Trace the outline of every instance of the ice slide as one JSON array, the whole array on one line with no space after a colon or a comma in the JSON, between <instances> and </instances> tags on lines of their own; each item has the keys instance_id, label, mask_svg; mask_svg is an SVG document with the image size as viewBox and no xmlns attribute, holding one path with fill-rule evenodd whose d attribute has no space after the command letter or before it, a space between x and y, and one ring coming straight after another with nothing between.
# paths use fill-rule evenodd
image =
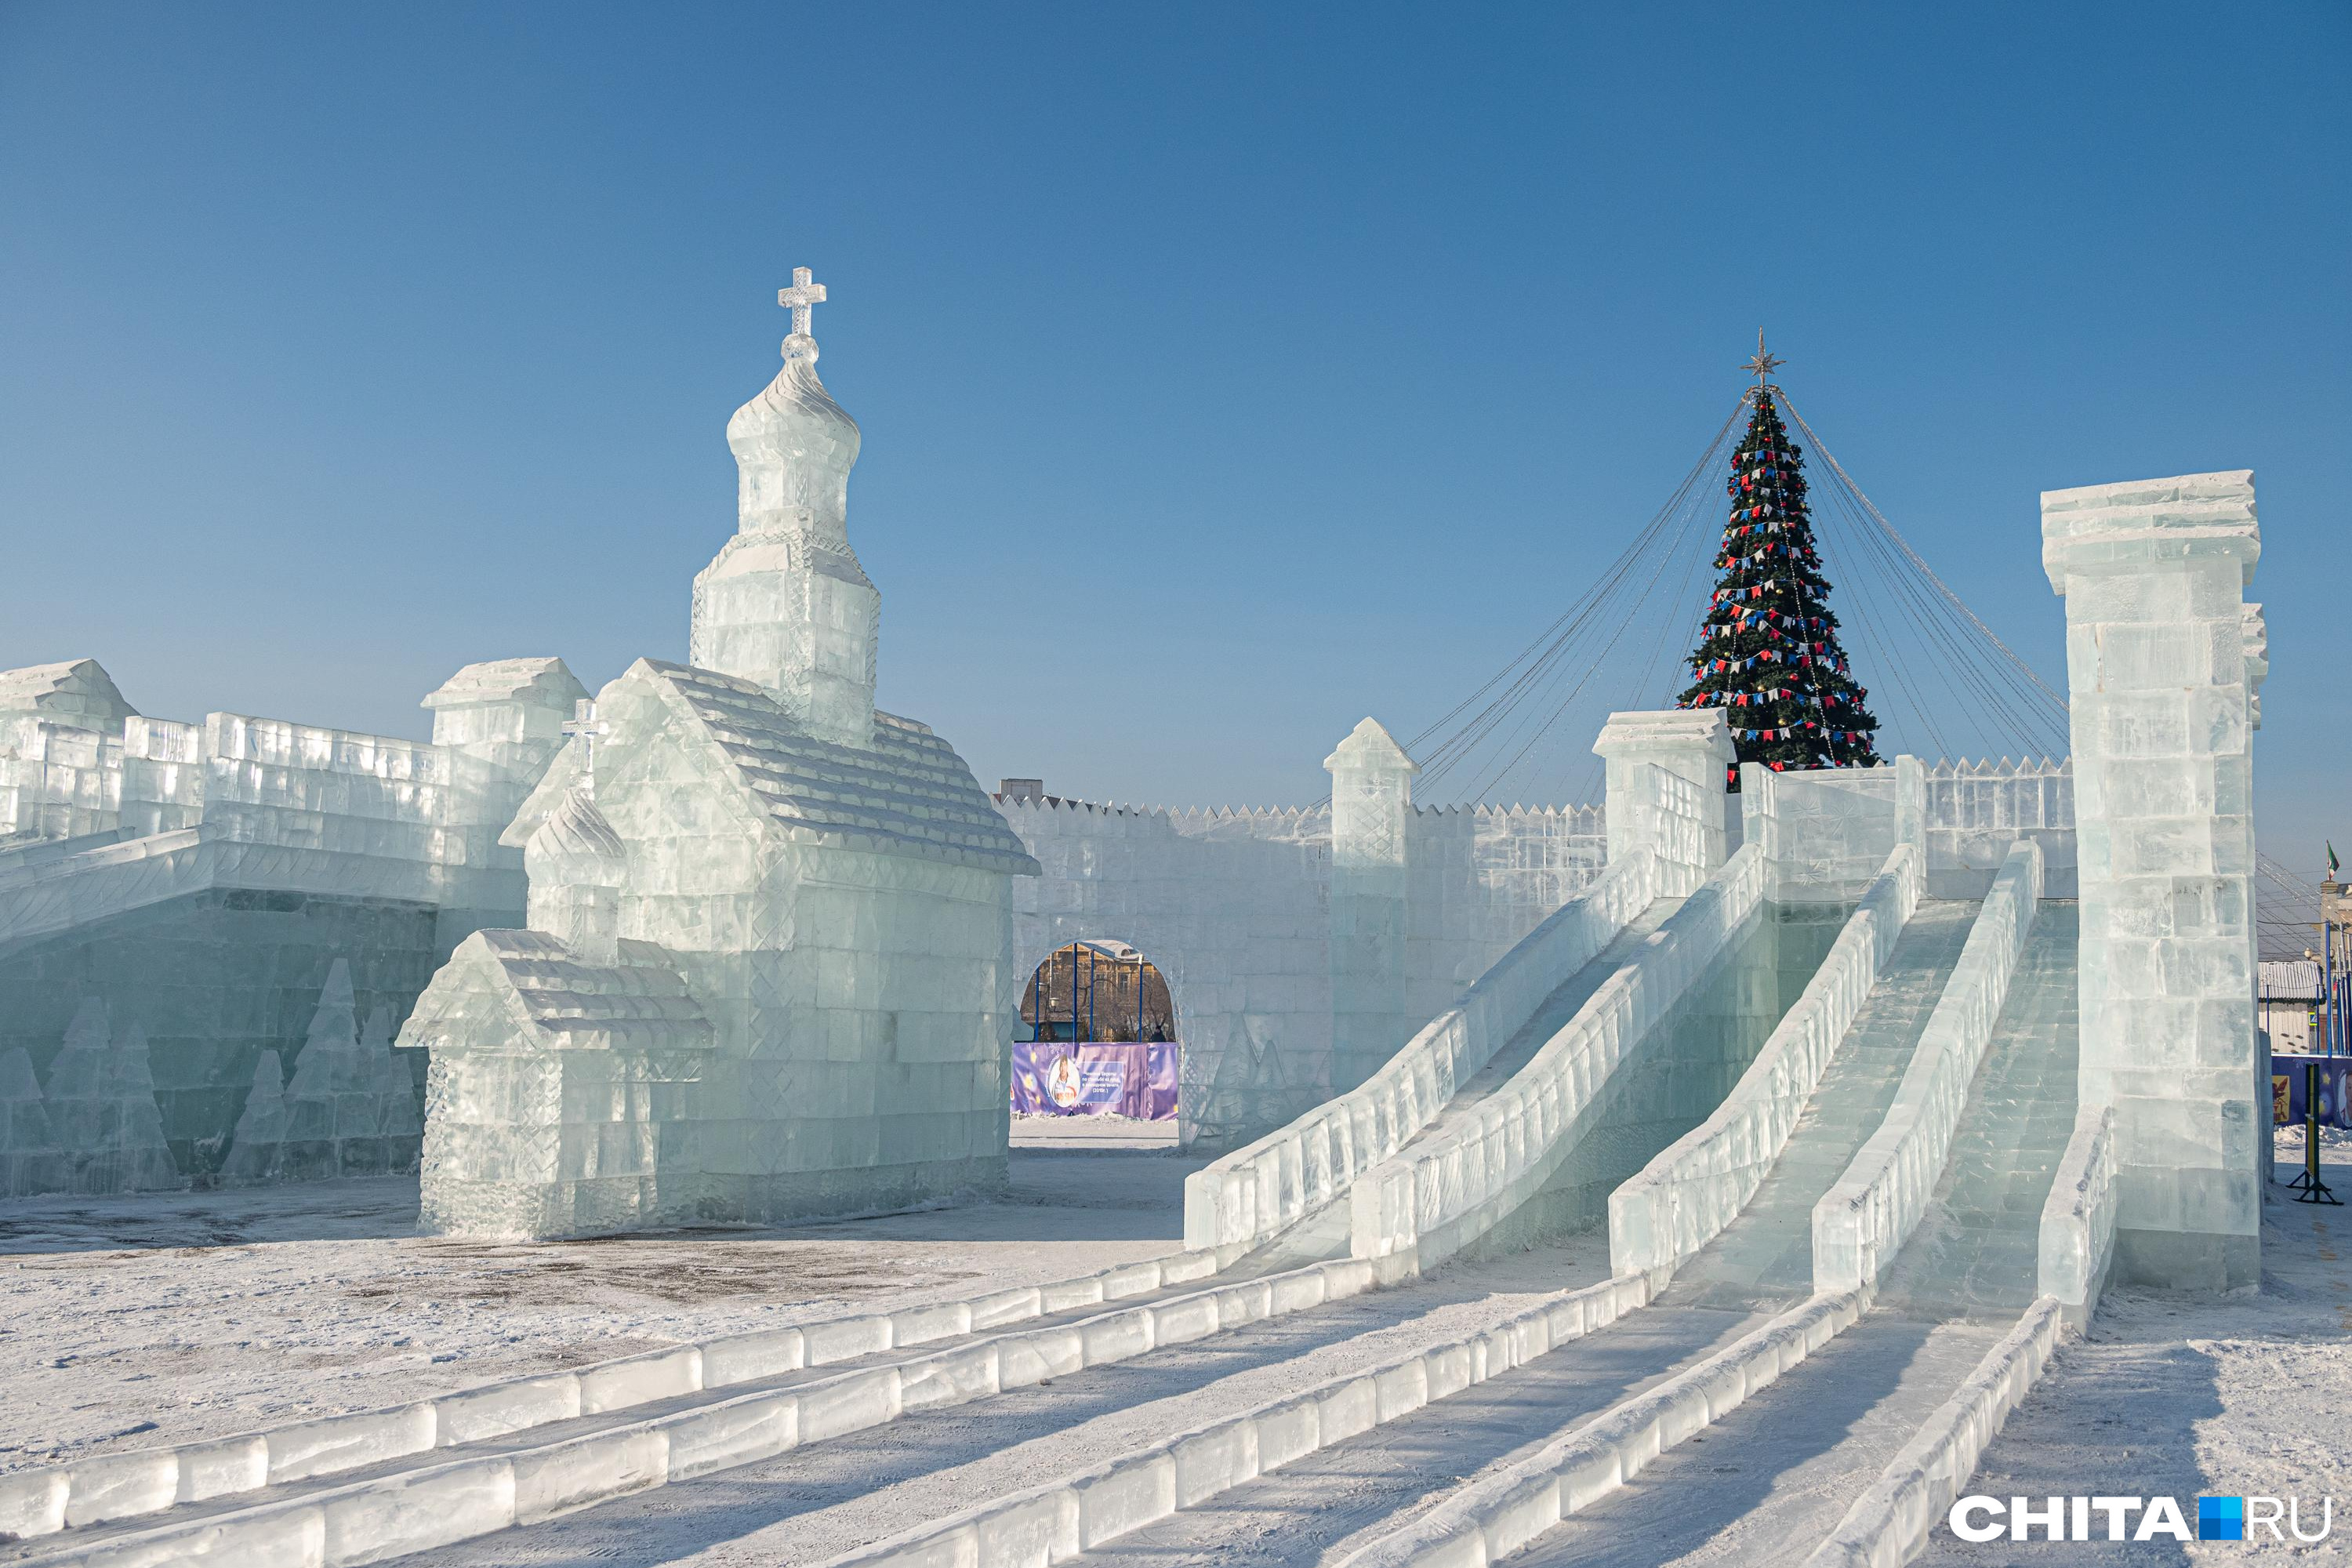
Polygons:
<instances>
[{"instance_id":1,"label":"ice slide","mask_svg":"<svg viewBox=\"0 0 2352 1568\"><path fill-rule=\"evenodd\" d=\"M1887 1560L1858 1547L1873 1531L1841 1531L1842 1522L1872 1525L1873 1493L1906 1447L1956 1418L1951 1404L1971 1379L2014 1358L2037 1299L2037 1250L2044 1213L2074 1121L2076 909L2070 901L2040 907L1949 1144L1949 1153L1917 1226L1876 1282L1875 1300L1846 1331L1690 1441L1662 1455L1630 1483L1579 1510L1509 1560L1530 1568L1705 1562L1799 1565ZM1698 1268L1679 1279L1665 1300L1713 1270Z\"/></svg>"},{"instance_id":2,"label":"ice slide","mask_svg":"<svg viewBox=\"0 0 2352 1568\"><path fill-rule=\"evenodd\" d=\"M1477 1475L1437 1509L1368 1533L1334 1558L1347 1568L1508 1562L1538 1567L1737 1562L1824 1568L1906 1561L2054 1342L2061 1312L2049 1287L2053 1231L2079 1220L2067 1171L2085 1142L2074 1109L2076 920L2073 903L2030 900L2013 931L1981 914L1892 1092L1863 1057L1825 1072L1785 1152L1740 1217L1684 1265L1645 1317L1698 1301L1767 1307L1795 1290L1816 1292L1757 1333L1594 1421L1576 1412L1547 1438ZM1895 952L1891 988L1863 1009L1846 1047L1884 1047L1913 963L1949 939L1927 904ZM1853 1223L1858 1195L1871 1194L1893 1228L1874 1237ZM1856 1144L1852 1130L1856 1101L1874 1129ZM1843 1170L1821 1174L1841 1146L1853 1153Z\"/></svg>"},{"instance_id":3,"label":"ice slide","mask_svg":"<svg viewBox=\"0 0 2352 1568\"><path fill-rule=\"evenodd\" d=\"M1474 984L1457 1006L1428 1023L1369 1080L1193 1173L1185 1184L1186 1248L1235 1256L1268 1250L1334 1257L1347 1251L1349 1193L1359 1181L1429 1131L1465 1091L1483 1099L1496 1086L1490 1068L1522 1061L1573 1017L1682 900L1666 894L1675 871L1644 848L1620 858L1587 889L1541 923Z\"/></svg>"}]
</instances>

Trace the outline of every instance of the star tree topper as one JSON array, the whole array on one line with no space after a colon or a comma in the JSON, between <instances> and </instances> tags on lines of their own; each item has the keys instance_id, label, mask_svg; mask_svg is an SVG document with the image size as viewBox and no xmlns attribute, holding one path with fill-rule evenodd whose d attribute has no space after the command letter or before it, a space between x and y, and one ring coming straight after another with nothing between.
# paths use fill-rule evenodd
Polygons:
<instances>
[{"instance_id":1,"label":"star tree topper","mask_svg":"<svg viewBox=\"0 0 2352 1568\"><path fill-rule=\"evenodd\" d=\"M1763 385L1771 373L1785 364L1786 361L1769 354L1765 348L1764 330L1759 326L1757 353L1741 367L1756 376L1759 386Z\"/></svg>"}]
</instances>

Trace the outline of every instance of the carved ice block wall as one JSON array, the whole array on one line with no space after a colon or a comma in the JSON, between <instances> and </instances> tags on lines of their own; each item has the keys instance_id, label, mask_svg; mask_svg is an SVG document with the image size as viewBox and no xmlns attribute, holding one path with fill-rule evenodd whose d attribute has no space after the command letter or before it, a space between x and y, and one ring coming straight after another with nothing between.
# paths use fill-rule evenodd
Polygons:
<instances>
[{"instance_id":1,"label":"carved ice block wall","mask_svg":"<svg viewBox=\"0 0 2352 1568\"><path fill-rule=\"evenodd\" d=\"M2120 1278L2210 1290L2252 1285L2259 1279L2260 1153L2268 1121L2256 1092L2251 793L2252 667L2244 597L2260 550L2251 471L2239 470L2043 492L2044 568L2065 602L2081 901L2081 1103L2114 1107L2118 1199L2116 1266Z\"/></svg>"}]
</instances>

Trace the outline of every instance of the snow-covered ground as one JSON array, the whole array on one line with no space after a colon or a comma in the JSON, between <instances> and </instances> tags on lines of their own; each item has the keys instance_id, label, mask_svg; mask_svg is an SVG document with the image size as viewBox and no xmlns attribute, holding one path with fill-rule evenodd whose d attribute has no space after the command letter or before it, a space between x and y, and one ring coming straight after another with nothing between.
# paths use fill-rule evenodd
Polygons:
<instances>
[{"instance_id":1,"label":"snow-covered ground","mask_svg":"<svg viewBox=\"0 0 2352 1568\"><path fill-rule=\"evenodd\" d=\"M1987 1450L1970 1489L1987 1496L2170 1495L2182 1500L2191 1528L2197 1495L2334 1498L2334 1534L2322 1545L2234 1543L1963 1543L1937 1526L1922 1563L1960 1568L2014 1563L2147 1564L2236 1561L2257 1548L2264 1558L2344 1561L2352 1552L2352 1134L2323 1130L2323 1175L2347 1207L2290 1203L2283 1184L2303 1166L2303 1131L2294 1127L2276 1135L2277 1184L2265 1210L2262 1293L2237 1300L2196 1300L2134 1287L2109 1289L2084 1340L2065 1343L2048 1373Z\"/></svg>"},{"instance_id":2,"label":"snow-covered ground","mask_svg":"<svg viewBox=\"0 0 2352 1568\"><path fill-rule=\"evenodd\" d=\"M1006 1201L848 1222L767 1229L735 1227L538 1245L426 1239L412 1234L419 1200L414 1177L125 1198L54 1198L0 1205L0 1473L96 1453L251 1430L730 1332L838 1316L889 1301L913 1303L1085 1273L1180 1247L1182 1177L1201 1163L1166 1149L1016 1149Z\"/></svg>"}]
</instances>

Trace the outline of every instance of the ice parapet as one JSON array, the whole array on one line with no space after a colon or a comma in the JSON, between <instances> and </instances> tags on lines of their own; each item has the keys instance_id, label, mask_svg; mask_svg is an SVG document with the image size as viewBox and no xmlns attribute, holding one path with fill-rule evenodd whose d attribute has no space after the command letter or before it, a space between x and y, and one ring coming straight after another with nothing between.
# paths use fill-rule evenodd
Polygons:
<instances>
[{"instance_id":1,"label":"ice parapet","mask_svg":"<svg viewBox=\"0 0 2352 1568\"><path fill-rule=\"evenodd\" d=\"M53 1064L46 1095L48 1119L67 1161L67 1190L82 1194L107 1194L178 1187L184 1184L164 1139L143 1031L134 1025L118 1035L110 1034L108 1010L102 1000L83 1002L69 1026L62 1049Z\"/></svg>"}]
</instances>

